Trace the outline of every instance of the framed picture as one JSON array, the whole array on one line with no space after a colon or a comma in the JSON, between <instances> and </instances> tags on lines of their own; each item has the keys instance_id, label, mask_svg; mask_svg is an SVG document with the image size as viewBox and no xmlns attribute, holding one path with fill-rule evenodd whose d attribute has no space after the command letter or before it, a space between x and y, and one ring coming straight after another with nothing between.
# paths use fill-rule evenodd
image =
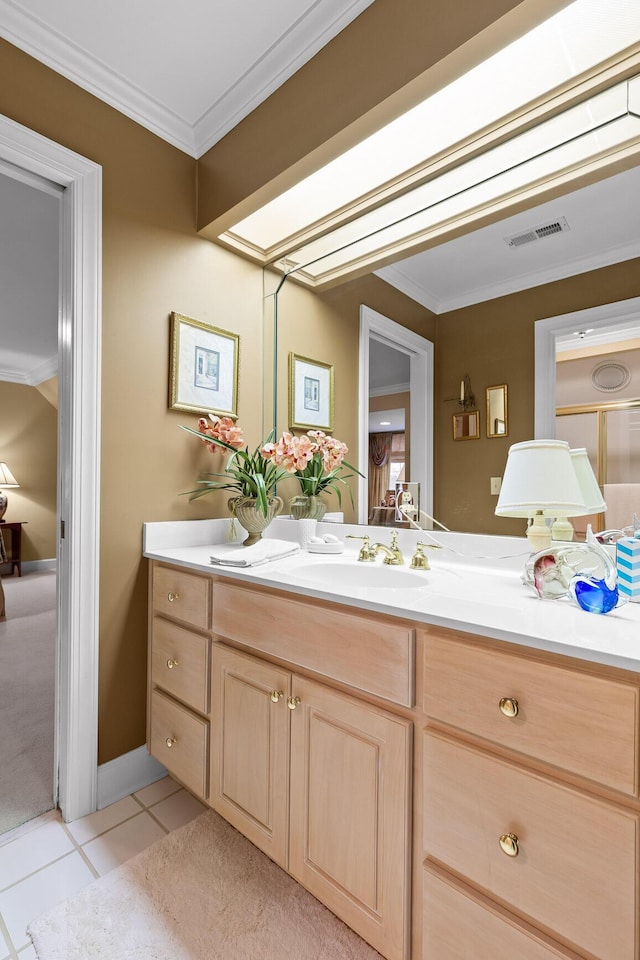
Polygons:
<instances>
[{"instance_id":1,"label":"framed picture","mask_svg":"<svg viewBox=\"0 0 640 960\"><path fill-rule=\"evenodd\" d=\"M289 424L292 429L318 429L331 431L333 427L334 407L334 379L333 366L289 353Z\"/></svg>"},{"instance_id":2,"label":"framed picture","mask_svg":"<svg viewBox=\"0 0 640 960\"><path fill-rule=\"evenodd\" d=\"M202 322L189 318L177 313L171 313L170 388L169 405L172 409L204 414L209 413L237 418L238 367L239 363L239 336Z\"/></svg>"}]
</instances>

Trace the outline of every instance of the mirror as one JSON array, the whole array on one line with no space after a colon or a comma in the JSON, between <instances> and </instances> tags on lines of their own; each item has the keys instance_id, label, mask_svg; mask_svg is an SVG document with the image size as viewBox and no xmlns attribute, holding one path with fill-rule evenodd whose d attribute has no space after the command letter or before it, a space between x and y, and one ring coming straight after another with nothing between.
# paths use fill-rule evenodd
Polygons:
<instances>
[{"instance_id":1,"label":"mirror","mask_svg":"<svg viewBox=\"0 0 640 960\"><path fill-rule=\"evenodd\" d=\"M487 417L486 426L488 439L508 435L507 384L503 384L495 386L486 387L486 405Z\"/></svg>"},{"instance_id":2,"label":"mirror","mask_svg":"<svg viewBox=\"0 0 640 960\"><path fill-rule=\"evenodd\" d=\"M479 411L470 411L470 412L455 414L453 416L453 440L464 440L479 439L480 435L480 418Z\"/></svg>"}]
</instances>

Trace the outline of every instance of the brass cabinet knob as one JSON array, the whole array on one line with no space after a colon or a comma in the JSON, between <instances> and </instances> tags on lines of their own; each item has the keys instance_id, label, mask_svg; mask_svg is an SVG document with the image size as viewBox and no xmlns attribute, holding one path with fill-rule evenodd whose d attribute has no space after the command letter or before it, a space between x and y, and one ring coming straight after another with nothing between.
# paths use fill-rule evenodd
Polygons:
<instances>
[{"instance_id":1,"label":"brass cabinet knob","mask_svg":"<svg viewBox=\"0 0 640 960\"><path fill-rule=\"evenodd\" d=\"M166 665L168 669L172 669L178 666L178 660L176 659L171 659L171 658L166 661Z\"/></svg>"},{"instance_id":2,"label":"brass cabinet knob","mask_svg":"<svg viewBox=\"0 0 640 960\"><path fill-rule=\"evenodd\" d=\"M167 747L171 748L175 745L177 741L174 737L168 737L165 742Z\"/></svg>"},{"instance_id":3,"label":"brass cabinet knob","mask_svg":"<svg viewBox=\"0 0 640 960\"><path fill-rule=\"evenodd\" d=\"M500 835L499 843L502 850L506 855L513 858L518 856L519 852L519 844L518 837L512 833Z\"/></svg>"},{"instance_id":4,"label":"brass cabinet knob","mask_svg":"<svg viewBox=\"0 0 640 960\"><path fill-rule=\"evenodd\" d=\"M510 718L517 717L519 710L519 705L517 699L509 697L502 697L499 702L499 708L503 715Z\"/></svg>"},{"instance_id":5,"label":"brass cabinet knob","mask_svg":"<svg viewBox=\"0 0 640 960\"><path fill-rule=\"evenodd\" d=\"M168 602L173 603L174 601L179 599L179 594L176 592L169 592L167 596Z\"/></svg>"},{"instance_id":6,"label":"brass cabinet knob","mask_svg":"<svg viewBox=\"0 0 640 960\"><path fill-rule=\"evenodd\" d=\"M284 697L284 692L282 691L273 690L270 695L272 702L277 703Z\"/></svg>"},{"instance_id":7,"label":"brass cabinet knob","mask_svg":"<svg viewBox=\"0 0 640 960\"><path fill-rule=\"evenodd\" d=\"M301 702L300 697L296 696L290 696L287 700L287 705L290 710L295 710L296 708Z\"/></svg>"}]
</instances>

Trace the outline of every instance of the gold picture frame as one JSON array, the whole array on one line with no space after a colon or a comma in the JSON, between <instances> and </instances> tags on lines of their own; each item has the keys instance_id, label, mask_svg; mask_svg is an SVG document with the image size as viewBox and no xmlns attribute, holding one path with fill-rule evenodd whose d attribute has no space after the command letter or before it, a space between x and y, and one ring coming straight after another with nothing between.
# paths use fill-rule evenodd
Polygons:
<instances>
[{"instance_id":1,"label":"gold picture frame","mask_svg":"<svg viewBox=\"0 0 640 960\"><path fill-rule=\"evenodd\" d=\"M488 438L505 437L508 435L508 389L506 384L500 384L498 385L490 386L486 388L486 407L487 411L486 430Z\"/></svg>"},{"instance_id":2,"label":"gold picture frame","mask_svg":"<svg viewBox=\"0 0 640 960\"><path fill-rule=\"evenodd\" d=\"M239 336L233 333L172 311L171 316L170 344L169 409L237 418L238 377L239 361Z\"/></svg>"},{"instance_id":3,"label":"gold picture frame","mask_svg":"<svg viewBox=\"0 0 640 960\"><path fill-rule=\"evenodd\" d=\"M332 431L334 418L334 369L333 365L310 359L290 352L289 357L289 424L291 429L317 429L325 431Z\"/></svg>"}]
</instances>

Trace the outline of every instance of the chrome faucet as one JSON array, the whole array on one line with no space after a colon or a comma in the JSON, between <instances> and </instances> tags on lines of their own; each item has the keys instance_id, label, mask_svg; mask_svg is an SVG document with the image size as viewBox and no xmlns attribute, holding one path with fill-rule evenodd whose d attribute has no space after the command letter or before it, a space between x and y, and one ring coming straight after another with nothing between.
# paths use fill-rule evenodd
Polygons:
<instances>
[{"instance_id":1,"label":"chrome faucet","mask_svg":"<svg viewBox=\"0 0 640 960\"><path fill-rule=\"evenodd\" d=\"M396 531L392 531L392 538L390 546L382 543L378 543L372 544L370 549L374 559L380 551L384 554L384 558L383 563L387 565L404 565L404 559L397 543L397 539L398 535Z\"/></svg>"}]
</instances>

